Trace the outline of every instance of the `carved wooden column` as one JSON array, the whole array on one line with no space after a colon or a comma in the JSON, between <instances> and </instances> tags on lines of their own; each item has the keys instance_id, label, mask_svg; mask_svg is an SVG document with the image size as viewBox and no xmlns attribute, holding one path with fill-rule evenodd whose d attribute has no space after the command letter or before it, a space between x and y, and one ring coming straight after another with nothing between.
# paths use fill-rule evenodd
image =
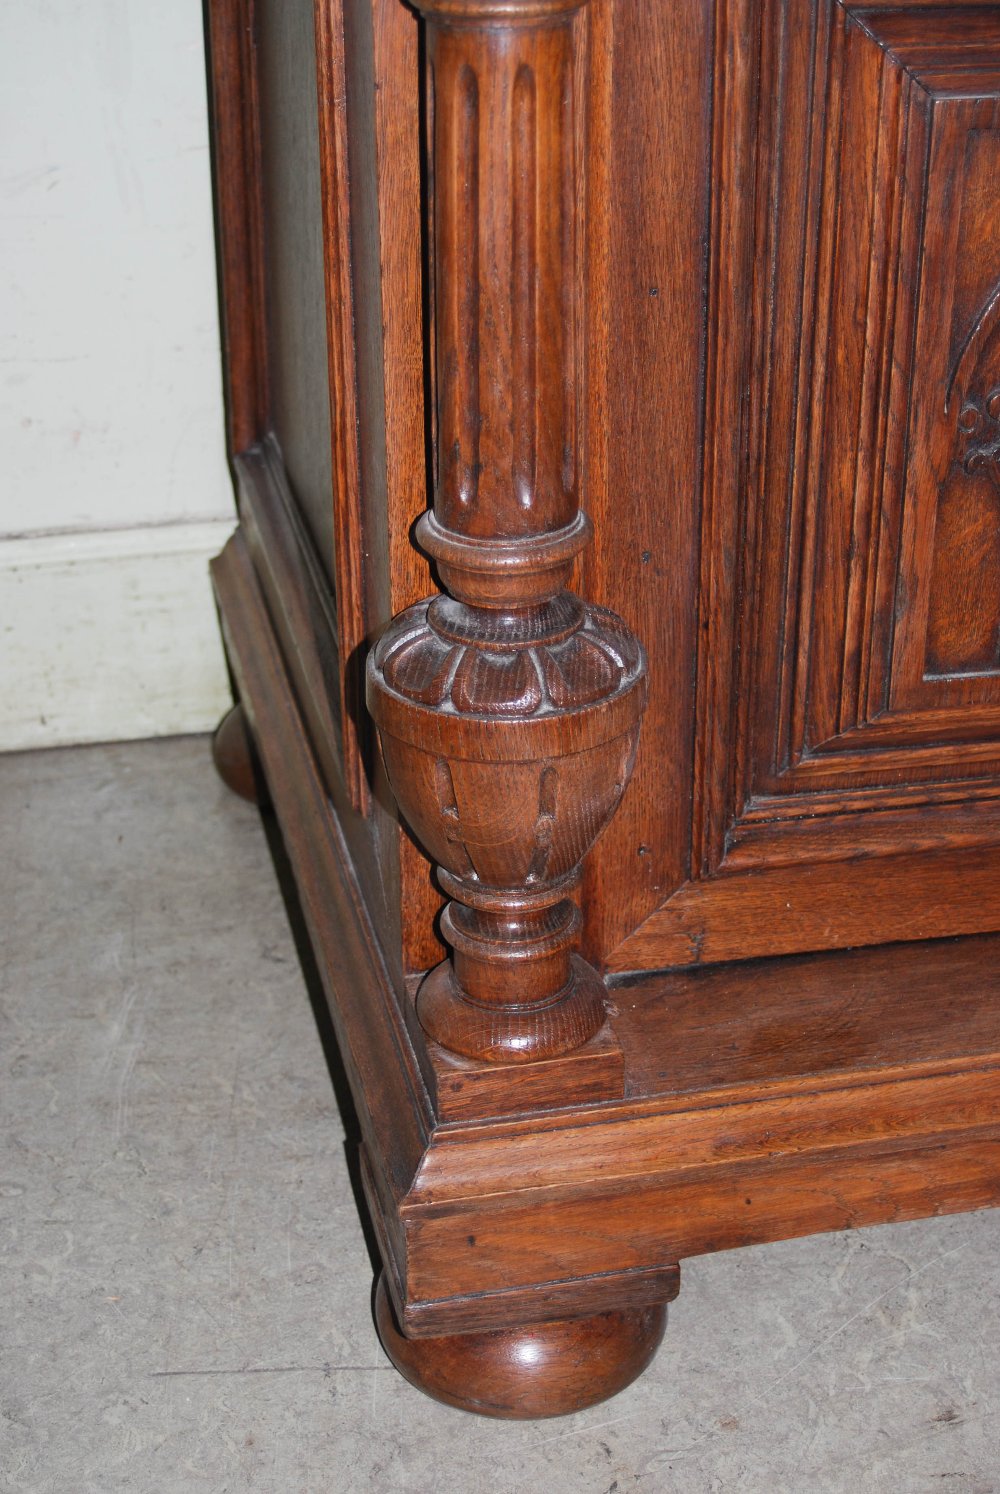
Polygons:
<instances>
[{"instance_id":1,"label":"carved wooden column","mask_svg":"<svg viewBox=\"0 0 1000 1494\"><path fill-rule=\"evenodd\" d=\"M604 982L576 952L581 915L572 899L582 860L617 808L631 772L646 691L644 651L620 619L566 591L574 558L588 542L589 524L578 505L580 362L577 309L579 184L576 179L573 18L587 0L416 0L426 20L432 153L437 474L434 504L416 530L449 594L429 599L396 618L369 659L368 697L394 792L409 824L437 864L450 902L441 924L454 955L427 977L417 999L420 1021L430 1036L457 1055L514 1064L568 1053L589 1041L604 1024Z\"/></svg>"}]
</instances>

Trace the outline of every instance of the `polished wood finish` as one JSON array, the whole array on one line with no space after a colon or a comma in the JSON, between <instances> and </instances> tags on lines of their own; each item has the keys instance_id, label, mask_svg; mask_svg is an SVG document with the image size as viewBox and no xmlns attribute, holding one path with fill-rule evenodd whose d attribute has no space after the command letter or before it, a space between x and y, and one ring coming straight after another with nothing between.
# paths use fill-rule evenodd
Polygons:
<instances>
[{"instance_id":1,"label":"polished wood finish","mask_svg":"<svg viewBox=\"0 0 1000 1494\"><path fill-rule=\"evenodd\" d=\"M666 1331L667 1307L658 1305L629 1312L608 1312L585 1318L524 1325L482 1333L430 1339L409 1339L398 1330L384 1282L380 1277L376 1298L376 1321L382 1344L397 1369L413 1384L439 1401L478 1414L507 1419L535 1419L556 1416L586 1408L614 1396L640 1375L654 1355Z\"/></svg>"},{"instance_id":2,"label":"polished wood finish","mask_svg":"<svg viewBox=\"0 0 1000 1494\"><path fill-rule=\"evenodd\" d=\"M1000 6L893 0L876 7L810 0L496 0L212 0L213 109L230 427L241 527L213 569L233 679L281 828L361 1122L363 1185L385 1269L377 1309L389 1355L418 1386L488 1415L552 1414L589 1404L639 1373L687 1256L816 1232L1000 1204L1000 558L997 517L1000 434Z\"/></svg>"},{"instance_id":3,"label":"polished wood finish","mask_svg":"<svg viewBox=\"0 0 1000 1494\"><path fill-rule=\"evenodd\" d=\"M368 698L394 794L418 839L440 867L439 880L450 898L440 925L453 957L430 973L417 996L420 1021L443 1049L471 1059L521 1064L568 1054L593 1040L604 1023L603 982L577 953L581 916L572 898L583 858L615 812L631 773L646 690L643 649L618 617L582 603L565 588L590 528L578 505L579 417L577 254L579 215L573 22L584 0L537 0L513 5L485 0L420 0L427 23L431 132L436 427L434 507L417 524L416 539L433 558L449 595L420 604L397 618L368 659Z\"/></svg>"},{"instance_id":4,"label":"polished wood finish","mask_svg":"<svg viewBox=\"0 0 1000 1494\"><path fill-rule=\"evenodd\" d=\"M816 1L803 10L782 0L725 0L717 6L711 151L707 358L701 518L690 519L686 539L701 536L697 590L671 577L670 594L681 616L701 619L694 707L693 764L673 754L689 825L677 842L654 788L659 763L637 759L647 854L623 855L616 824L594 858L593 878L607 879L603 857L616 853L615 901L626 903L601 951L616 970L996 928L1000 922L1000 838L990 812L1000 772L996 588L996 495L987 473L992 437L986 406L1000 376L997 291L1000 286L1000 212L997 205L1000 8L892 3L874 9ZM659 680L652 672L649 723L660 720ZM964 840L970 812L981 810L979 843ZM653 659L666 657L666 638L643 633ZM856 866L860 849L875 865Z\"/></svg>"},{"instance_id":5,"label":"polished wood finish","mask_svg":"<svg viewBox=\"0 0 1000 1494\"><path fill-rule=\"evenodd\" d=\"M243 451L268 429L270 405L264 277L264 216L260 162L258 79L254 41L254 0L217 0L206 9L209 64L216 83L210 93L218 261L229 452Z\"/></svg>"},{"instance_id":6,"label":"polished wood finish","mask_svg":"<svg viewBox=\"0 0 1000 1494\"><path fill-rule=\"evenodd\" d=\"M448 1120L434 1112L426 1063L440 1064L394 987L341 827L319 771L309 730L245 542L237 535L214 567L228 650L281 824L360 1114L365 1152L364 1182L398 1320L411 1337L433 1337L633 1308L670 1299L673 1262L698 1253L815 1232L987 1206L1000 1200L1000 935L639 975L611 985L611 1021L626 1066L617 1101L540 1104L528 1093L523 1113Z\"/></svg>"}]
</instances>

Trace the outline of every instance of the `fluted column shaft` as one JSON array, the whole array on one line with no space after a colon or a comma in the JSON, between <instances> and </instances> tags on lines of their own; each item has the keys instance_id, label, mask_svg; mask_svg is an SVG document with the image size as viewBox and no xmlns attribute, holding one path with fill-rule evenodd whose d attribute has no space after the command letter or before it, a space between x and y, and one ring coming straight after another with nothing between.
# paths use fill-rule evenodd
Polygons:
<instances>
[{"instance_id":1,"label":"fluted column shaft","mask_svg":"<svg viewBox=\"0 0 1000 1494\"><path fill-rule=\"evenodd\" d=\"M428 23L428 88L432 137L437 466L433 513L421 525L419 540L445 567L442 576L454 596L484 605L552 597L565 582L572 557L587 540L586 522L578 515L577 438L579 387L575 306L579 193L576 181L572 26L581 3L449 5L430 2L421 6ZM459 538L487 546L496 562L484 573L464 574L460 560L475 555ZM495 543L538 540L547 541L503 556ZM535 562L543 562L529 582L528 573Z\"/></svg>"},{"instance_id":2,"label":"fluted column shaft","mask_svg":"<svg viewBox=\"0 0 1000 1494\"><path fill-rule=\"evenodd\" d=\"M488 540L534 535L567 525L577 509L575 457L576 398L573 298L575 214L571 16L564 12L549 22L503 28L430 28L435 173L437 380L440 462L434 508L439 524L455 532Z\"/></svg>"}]
</instances>

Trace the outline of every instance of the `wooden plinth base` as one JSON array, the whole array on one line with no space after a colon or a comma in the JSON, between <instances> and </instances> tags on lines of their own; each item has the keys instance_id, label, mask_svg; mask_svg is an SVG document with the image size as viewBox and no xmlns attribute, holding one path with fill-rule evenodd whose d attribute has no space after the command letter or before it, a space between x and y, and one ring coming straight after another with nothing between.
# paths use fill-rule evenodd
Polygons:
<instances>
[{"instance_id":1,"label":"wooden plinth base","mask_svg":"<svg viewBox=\"0 0 1000 1494\"><path fill-rule=\"evenodd\" d=\"M397 1369L413 1385L439 1401L473 1413L505 1419L531 1419L551 1417L579 1411L615 1395L638 1377L651 1361L663 1337L667 1319L666 1305L656 1305L628 1312L611 1312L586 1318L525 1325L509 1329L436 1338L405 1339L398 1328L383 1277L379 1281L376 1297L376 1321L383 1347Z\"/></svg>"},{"instance_id":2,"label":"wooden plinth base","mask_svg":"<svg viewBox=\"0 0 1000 1494\"><path fill-rule=\"evenodd\" d=\"M249 731L242 705L237 702L222 719L213 737L212 746L213 761L219 775L230 790L251 803L262 805L265 798L259 773L255 769Z\"/></svg>"},{"instance_id":3,"label":"wooden plinth base","mask_svg":"<svg viewBox=\"0 0 1000 1494\"><path fill-rule=\"evenodd\" d=\"M320 568L277 548L265 571L280 600L268 606L247 536L279 530L285 499L263 457L240 458L241 509L250 519L213 567L229 654L274 804L365 1135L366 1193L386 1261L406 1287L406 1340L384 1328L385 1343L402 1372L431 1393L492 1415L545 1415L611 1394L640 1371L658 1336L613 1382L596 1383L586 1349L584 1392L533 1405L497 1389L498 1372L475 1367L477 1339L451 1337L468 1329L493 1346L497 1326L545 1301L553 1316L669 1298L677 1281L667 1262L813 1233L1000 1205L1000 935L992 934L637 974L610 986L609 1024L598 1050L521 1067L504 1094L503 1069L424 1052L412 1009L393 984L372 926L382 898L369 842L338 775L326 683L336 638L303 628L297 640L276 631L277 621L330 613L313 588ZM457 1371L434 1365L456 1343ZM545 1328L538 1354L560 1329Z\"/></svg>"}]
</instances>

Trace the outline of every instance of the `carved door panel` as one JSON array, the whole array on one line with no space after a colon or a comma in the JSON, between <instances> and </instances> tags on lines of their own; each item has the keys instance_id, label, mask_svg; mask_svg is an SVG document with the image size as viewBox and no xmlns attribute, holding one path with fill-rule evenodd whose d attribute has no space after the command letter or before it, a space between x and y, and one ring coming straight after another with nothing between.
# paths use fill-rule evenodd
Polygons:
<instances>
[{"instance_id":1,"label":"carved door panel","mask_svg":"<svg viewBox=\"0 0 1000 1494\"><path fill-rule=\"evenodd\" d=\"M886 782L890 767L924 782L975 776L996 761L1000 698L1000 537L994 408L1000 376L1000 99L1000 9L943 11L847 11L834 40L840 91L840 141L822 212L829 243L817 315L821 346L811 380L817 427L807 465L800 579L787 601L798 648L782 665L788 699L782 772L770 774L774 790Z\"/></svg>"},{"instance_id":2,"label":"carved door panel","mask_svg":"<svg viewBox=\"0 0 1000 1494\"><path fill-rule=\"evenodd\" d=\"M701 499L697 658L690 785L690 853L686 873L634 904L645 915L610 953L614 970L1000 927L1000 7L899 4L863 8L824 0L721 0L716 18L707 311L704 479Z\"/></svg>"}]
</instances>

